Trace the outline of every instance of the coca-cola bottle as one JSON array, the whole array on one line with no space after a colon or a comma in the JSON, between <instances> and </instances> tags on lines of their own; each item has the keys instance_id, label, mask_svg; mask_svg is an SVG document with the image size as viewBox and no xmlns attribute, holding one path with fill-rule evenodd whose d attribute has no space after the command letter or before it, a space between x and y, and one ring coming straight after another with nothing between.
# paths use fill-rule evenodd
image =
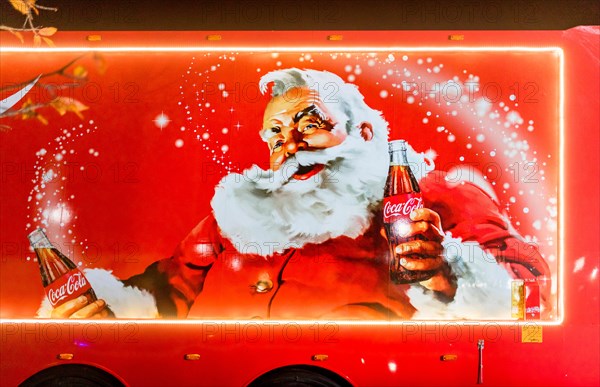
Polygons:
<instances>
[{"instance_id":1,"label":"coca-cola bottle","mask_svg":"<svg viewBox=\"0 0 600 387\"><path fill-rule=\"evenodd\" d=\"M29 241L37 256L39 266L43 284L49 301L53 308L82 295L85 295L89 303L97 300L95 292L84 275L71 260L61 253L58 249L54 247L45 234L42 229L39 228L28 235Z\"/></svg>"},{"instance_id":2,"label":"coca-cola bottle","mask_svg":"<svg viewBox=\"0 0 600 387\"><path fill-rule=\"evenodd\" d=\"M405 269L401 264L395 252L396 247L400 244L411 240L422 239L422 236L404 237L409 230L410 216L412 211L423 207L423 200L417 180L409 167L406 144L404 140L389 141L390 166L384 192L383 209L383 222L390 250L390 263L389 268L391 281L397 284L403 284L423 281L433 276L436 270L426 271L413 271Z\"/></svg>"}]
</instances>

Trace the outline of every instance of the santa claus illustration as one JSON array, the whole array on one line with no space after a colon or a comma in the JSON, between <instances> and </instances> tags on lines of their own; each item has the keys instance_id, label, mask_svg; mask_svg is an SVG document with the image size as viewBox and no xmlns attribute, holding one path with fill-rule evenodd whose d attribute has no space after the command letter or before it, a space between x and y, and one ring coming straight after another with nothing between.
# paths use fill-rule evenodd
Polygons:
<instances>
[{"instance_id":1,"label":"santa claus illustration","mask_svg":"<svg viewBox=\"0 0 600 387\"><path fill-rule=\"evenodd\" d=\"M265 108L262 126L258 134L266 144L270 153L270 169L264 170L255 165L241 174L228 174L216 187L211 204L212 210L179 244L171 257L154 262L142 273L121 281L103 269L88 269L85 273L99 297L99 301L72 300L52 310L46 300L38 312L38 316L98 318L113 314L117 317L197 317L215 319L510 319L510 281L515 278L539 281L543 305L548 307L550 270L540 254L523 241L499 209L492 188L484 183L474 184L471 173L449 179L442 171L416 171L424 198L424 208L412 212L409 236L421 235L421 239L399 245L394 253L409 270L435 270L435 276L423 282L401 285L389 282L389 247L381 232L383 191L388 169L388 125L380 113L367 105L357 87L328 72L292 68L270 72L261 78L260 89L273 96ZM409 160L421 164L425 157L409 147Z\"/></svg>"}]
</instances>

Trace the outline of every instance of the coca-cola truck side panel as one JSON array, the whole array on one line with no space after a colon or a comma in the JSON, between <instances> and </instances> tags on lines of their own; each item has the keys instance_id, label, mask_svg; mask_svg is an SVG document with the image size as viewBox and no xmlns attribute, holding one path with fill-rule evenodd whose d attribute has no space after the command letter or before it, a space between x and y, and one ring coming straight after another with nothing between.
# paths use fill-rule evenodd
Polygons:
<instances>
[{"instance_id":1,"label":"coca-cola truck side panel","mask_svg":"<svg viewBox=\"0 0 600 387\"><path fill-rule=\"evenodd\" d=\"M328 33L270 32L221 32L222 40L207 40L204 32L101 32L101 41L85 32L61 32L52 37L56 47L30 47L6 31L1 33L0 122L2 260L0 264L0 385L49 385L76 381L88 385L268 385L298 381L329 386L466 385L600 385L598 248L599 98L598 27L580 27L565 31L454 32L343 32L343 41L327 40ZM400 190L385 190L390 164L389 141L405 139L409 174L396 173L396 179L415 180Z\"/></svg>"}]
</instances>

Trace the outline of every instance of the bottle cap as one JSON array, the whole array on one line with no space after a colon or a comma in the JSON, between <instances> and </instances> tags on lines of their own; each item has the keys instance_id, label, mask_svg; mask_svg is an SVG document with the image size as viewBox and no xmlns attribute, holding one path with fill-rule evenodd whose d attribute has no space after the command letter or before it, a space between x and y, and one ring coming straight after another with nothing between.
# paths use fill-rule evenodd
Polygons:
<instances>
[{"instance_id":1,"label":"bottle cap","mask_svg":"<svg viewBox=\"0 0 600 387\"><path fill-rule=\"evenodd\" d=\"M30 233L28 236L31 246L38 247L52 247L47 237L44 232L41 228L37 228L37 229Z\"/></svg>"},{"instance_id":2,"label":"bottle cap","mask_svg":"<svg viewBox=\"0 0 600 387\"><path fill-rule=\"evenodd\" d=\"M398 151L404 151L407 149L406 146L406 141L402 139L398 140L393 140L388 143L388 146L389 152Z\"/></svg>"}]
</instances>

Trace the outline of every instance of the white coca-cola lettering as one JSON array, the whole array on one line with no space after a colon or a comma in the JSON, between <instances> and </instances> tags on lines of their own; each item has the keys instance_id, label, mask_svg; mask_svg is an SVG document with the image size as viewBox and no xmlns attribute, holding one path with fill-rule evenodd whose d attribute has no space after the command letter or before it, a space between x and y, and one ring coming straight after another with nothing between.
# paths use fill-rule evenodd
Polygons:
<instances>
[{"instance_id":1,"label":"white coca-cola lettering","mask_svg":"<svg viewBox=\"0 0 600 387\"><path fill-rule=\"evenodd\" d=\"M74 298L73 295L78 295L85 292L89 286L86 279L81 272L77 271L72 271L61 278L62 280L67 276L66 281L60 281L62 284L57 284L57 280L49 286L48 293L48 298L52 306L54 306L58 303L66 298Z\"/></svg>"},{"instance_id":2,"label":"white coca-cola lettering","mask_svg":"<svg viewBox=\"0 0 600 387\"><path fill-rule=\"evenodd\" d=\"M389 222L389 219L393 217L408 217L411 212L424 207L423 202L421 197L415 197L413 196L408 198L405 202L398 202L396 203L390 200L385 202L383 211L384 213L384 222Z\"/></svg>"}]
</instances>

